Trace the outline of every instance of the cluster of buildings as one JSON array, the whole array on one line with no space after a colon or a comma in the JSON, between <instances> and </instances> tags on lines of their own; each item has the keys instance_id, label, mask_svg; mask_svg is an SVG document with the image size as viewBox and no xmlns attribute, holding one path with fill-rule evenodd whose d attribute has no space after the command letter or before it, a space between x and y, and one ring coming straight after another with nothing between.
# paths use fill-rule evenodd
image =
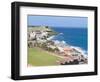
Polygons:
<instances>
[{"instance_id":1,"label":"cluster of buildings","mask_svg":"<svg viewBox=\"0 0 100 82\"><path fill-rule=\"evenodd\" d=\"M42 49L47 49L45 50L51 51L61 56L66 57L70 57L71 62L72 61L76 60L81 62L82 63L87 63L87 58L83 56L85 55L81 54L83 53L81 52L76 49L71 47L70 45L66 44L67 43L63 41L53 40L48 39L50 36L49 35L51 31L43 30L32 30L32 31L28 33L28 46L31 47L29 46L33 47L36 46L37 42L39 45L38 47L40 47L45 44L44 48L43 46ZM65 63L67 60L68 59L65 60L64 58Z\"/></svg>"}]
</instances>

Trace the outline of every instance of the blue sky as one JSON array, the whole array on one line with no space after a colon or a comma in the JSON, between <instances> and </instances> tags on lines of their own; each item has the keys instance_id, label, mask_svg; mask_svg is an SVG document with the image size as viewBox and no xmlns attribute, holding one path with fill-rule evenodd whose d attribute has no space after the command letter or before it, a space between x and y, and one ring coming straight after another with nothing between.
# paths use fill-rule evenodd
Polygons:
<instances>
[{"instance_id":1,"label":"blue sky","mask_svg":"<svg viewBox=\"0 0 100 82\"><path fill-rule=\"evenodd\" d=\"M67 27L65 28L69 27L80 28L86 28L88 23L88 18L86 17L76 17L72 16L74 17L68 16L46 16L32 15L28 15L28 26L43 26L41 25L46 26L59 27Z\"/></svg>"}]
</instances>

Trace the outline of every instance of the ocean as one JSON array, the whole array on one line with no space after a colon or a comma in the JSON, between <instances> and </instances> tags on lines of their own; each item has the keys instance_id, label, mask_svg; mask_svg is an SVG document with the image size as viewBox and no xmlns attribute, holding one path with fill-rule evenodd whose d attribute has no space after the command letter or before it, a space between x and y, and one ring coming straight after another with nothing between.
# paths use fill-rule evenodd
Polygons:
<instances>
[{"instance_id":1,"label":"ocean","mask_svg":"<svg viewBox=\"0 0 100 82\"><path fill-rule=\"evenodd\" d=\"M88 29L86 28L66 28L60 27L56 27L51 29L55 30L54 31L58 32L58 36L57 34L53 39L54 40L64 41L68 44L72 46L80 47L82 49L86 51L88 50Z\"/></svg>"}]
</instances>

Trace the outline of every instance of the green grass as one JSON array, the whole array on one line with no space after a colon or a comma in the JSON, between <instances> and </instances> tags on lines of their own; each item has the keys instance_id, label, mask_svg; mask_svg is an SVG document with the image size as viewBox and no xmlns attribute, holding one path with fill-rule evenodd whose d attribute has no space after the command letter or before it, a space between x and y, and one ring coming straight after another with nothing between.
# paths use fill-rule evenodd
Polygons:
<instances>
[{"instance_id":1,"label":"green grass","mask_svg":"<svg viewBox=\"0 0 100 82\"><path fill-rule=\"evenodd\" d=\"M44 66L57 65L57 62L56 61L61 59L61 58L51 55L45 51L43 50L37 49L39 48L28 48L28 64L34 66Z\"/></svg>"}]
</instances>

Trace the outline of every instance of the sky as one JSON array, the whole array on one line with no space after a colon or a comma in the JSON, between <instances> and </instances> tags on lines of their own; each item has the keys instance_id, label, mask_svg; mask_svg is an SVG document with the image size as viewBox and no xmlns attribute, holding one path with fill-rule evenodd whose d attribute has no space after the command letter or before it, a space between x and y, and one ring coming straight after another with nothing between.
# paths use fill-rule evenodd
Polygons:
<instances>
[{"instance_id":1,"label":"sky","mask_svg":"<svg viewBox=\"0 0 100 82\"><path fill-rule=\"evenodd\" d=\"M38 15L28 15L28 19L27 17L28 22L28 26L46 26L59 27L64 27L68 28L66 27L80 28L86 28L88 23L88 18L86 17L78 17L72 16L74 17L68 16L44 16L40 15L42 16Z\"/></svg>"}]
</instances>

